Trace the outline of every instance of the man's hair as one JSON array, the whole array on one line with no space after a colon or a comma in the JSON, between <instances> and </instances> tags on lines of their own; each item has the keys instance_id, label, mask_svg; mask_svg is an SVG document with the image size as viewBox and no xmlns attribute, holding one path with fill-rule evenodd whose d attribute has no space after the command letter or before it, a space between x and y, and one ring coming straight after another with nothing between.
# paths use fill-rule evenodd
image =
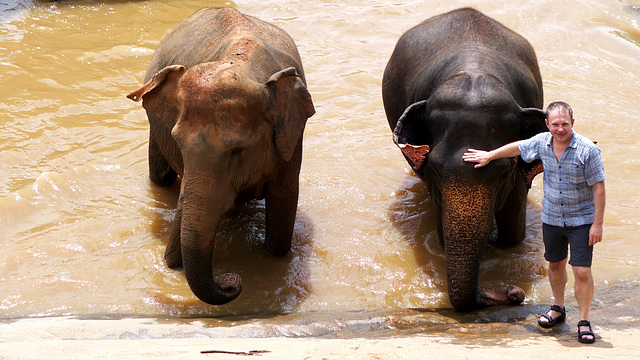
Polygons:
<instances>
[{"instance_id":1,"label":"man's hair","mask_svg":"<svg viewBox=\"0 0 640 360\"><path fill-rule=\"evenodd\" d=\"M573 111L570 105L565 102L561 101L557 101L549 104L546 110L546 117L548 120L549 114L552 110L559 109L568 111L570 115L571 119L573 119Z\"/></svg>"}]
</instances>

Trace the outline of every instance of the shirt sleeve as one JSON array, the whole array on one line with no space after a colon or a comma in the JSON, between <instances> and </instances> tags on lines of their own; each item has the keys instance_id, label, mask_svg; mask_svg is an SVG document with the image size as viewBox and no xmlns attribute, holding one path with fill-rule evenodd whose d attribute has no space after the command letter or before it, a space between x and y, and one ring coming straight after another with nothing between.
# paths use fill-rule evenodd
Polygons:
<instances>
[{"instance_id":1,"label":"shirt sleeve","mask_svg":"<svg viewBox=\"0 0 640 360\"><path fill-rule=\"evenodd\" d=\"M518 144L518 148L520 153L520 155L525 162L529 163L537 159L540 159L539 149L539 145L543 140L544 133L540 133L528 139L520 141Z\"/></svg>"},{"instance_id":2,"label":"shirt sleeve","mask_svg":"<svg viewBox=\"0 0 640 360\"><path fill-rule=\"evenodd\" d=\"M605 180L604 167L600 149L595 146L590 148L588 160L585 165L585 180L589 186L593 186L594 184Z\"/></svg>"}]
</instances>

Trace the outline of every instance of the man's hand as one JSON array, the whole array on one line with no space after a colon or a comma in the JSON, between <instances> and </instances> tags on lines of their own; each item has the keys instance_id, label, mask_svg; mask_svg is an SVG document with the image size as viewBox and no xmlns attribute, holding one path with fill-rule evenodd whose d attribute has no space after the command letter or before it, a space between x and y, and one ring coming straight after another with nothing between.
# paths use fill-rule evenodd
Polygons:
<instances>
[{"instance_id":1,"label":"man's hand","mask_svg":"<svg viewBox=\"0 0 640 360\"><path fill-rule=\"evenodd\" d=\"M484 166L488 164L491 160L489 152L480 150L472 149L468 149L468 152L463 154L463 160L467 162L473 162L478 163L473 168L479 168Z\"/></svg>"},{"instance_id":2,"label":"man's hand","mask_svg":"<svg viewBox=\"0 0 640 360\"><path fill-rule=\"evenodd\" d=\"M589 234L589 246L593 246L597 243L602 241L603 229L602 225L593 224L590 229Z\"/></svg>"}]
</instances>

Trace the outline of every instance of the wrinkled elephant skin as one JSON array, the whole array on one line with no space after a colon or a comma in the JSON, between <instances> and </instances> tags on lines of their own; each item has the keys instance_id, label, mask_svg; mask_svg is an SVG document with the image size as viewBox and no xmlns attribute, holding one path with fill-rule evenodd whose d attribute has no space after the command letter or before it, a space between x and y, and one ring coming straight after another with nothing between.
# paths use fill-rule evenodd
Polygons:
<instances>
[{"instance_id":1,"label":"wrinkled elephant skin","mask_svg":"<svg viewBox=\"0 0 640 360\"><path fill-rule=\"evenodd\" d=\"M142 101L150 124L149 147L150 180L165 187L181 177L180 193L176 215L165 254L168 265L173 268L183 266L188 283L196 296L208 304L225 304L240 295L242 284L239 275L231 273L215 276L212 261L216 229L222 216L240 200L265 198L266 226L265 246L271 253L281 256L290 250L298 199L298 184L302 153L302 137L306 122L315 112L295 43L283 30L229 8L211 8L200 10L179 24L161 40L147 70L144 85L127 96L134 101Z\"/></svg>"},{"instance_id":2,"label":"wrinkled elephant skin","mask_svg":"<svg viewBox=\"0 0 640 360\"><path fill-rule=\"evenodd\" d=\"M544 120L542 82L534 50L524 38L474 9L465 8L431 18L409 30L400 38L384 72L382 93L386 115L396 143L415 172L427 183L434 206L439 238L445 249L448 292L450 301L456 309L469 310L485 306L522 303L525 291L512 285L498 290L479 287L479 269L482 256L496 224L498 245L505 246L515 245L524 239L526 198L533 177L542 170L539 163L526 164L519 158L497 160L480 169L462 160L463 153L470 148L487 150L546 131Z\"/></svg>"}]
</instances>

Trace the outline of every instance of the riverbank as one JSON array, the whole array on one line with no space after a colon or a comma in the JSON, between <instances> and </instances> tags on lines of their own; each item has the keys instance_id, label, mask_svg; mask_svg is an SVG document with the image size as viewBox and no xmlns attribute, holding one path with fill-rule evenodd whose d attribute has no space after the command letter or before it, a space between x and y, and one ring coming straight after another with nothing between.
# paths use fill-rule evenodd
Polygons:
<instances>
[{"instance_id":1,"label":"riverbank","mask_svg":"<svg viewBox=\"0 0 640 360\"><path fill-rule=\"evenodd\" d=\"M253 355L261 359L432 359L489 359L541 358L551 355L555 358L592 359L640 359L638 340L640 330L635 329L622 331L598 329L599 341L591 345L580 345L573 336L565 335L539 336L522 339L511 337L500 339L494 345L457 340L449 336L417 335L406 337L379 339L358 338L354 339L276 338L235 338L219 339L197 338L117 340L69 340L55 339L4 343L0 344L1 359L211 359L229 359Z\"/></svg>"},{"instance_id":2,"label":"riverbank","mask_svg":"<svg viewBox=\"0 0 640 360\"><path fill-rule=\"evenodd\" d=\"M270 316L253 316L214 318L135 318L95 317L89 318L67 317L5 319L0 322L0 359L232 359L241 356L253 356L262 359L478 359L543 357L587 359L640 359L640 297L633 297L609 306L600 306L592 311L592 321L597 337L596 343L588 345L578 343L575 326L578 309L568 307L568 322L550 330L543 330L536 325L536 315L544 307L530 305L512 308L497 308L463 314L448 310L411 310L335 313L293 314Z\"/></svg>"}]
</instances>

